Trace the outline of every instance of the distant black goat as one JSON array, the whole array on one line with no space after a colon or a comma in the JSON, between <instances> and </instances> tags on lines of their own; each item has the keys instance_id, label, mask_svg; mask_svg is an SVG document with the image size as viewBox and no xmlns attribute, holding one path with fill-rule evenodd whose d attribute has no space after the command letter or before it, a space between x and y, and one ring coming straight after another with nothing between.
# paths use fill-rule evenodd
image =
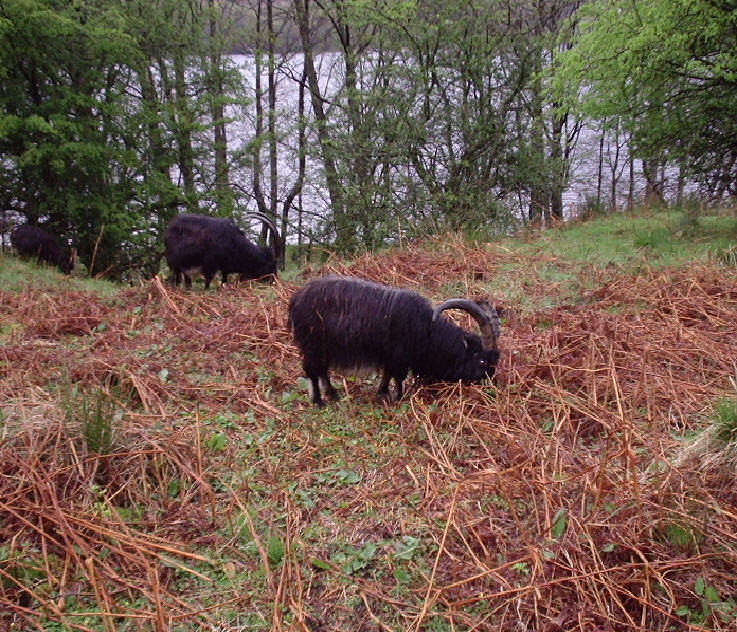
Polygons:
<instances>
[{"instance_id":1,"label":"distant black goat","mask_svg":"<svg viewBox=\"0 0 737 632\"><path fill-rule=\"evenodd\" d=\"M321 385L329 399L337 399L337 394L328 377L328 369L342 369L350 372L382 369L383 373L377 394L381 397L387 396L390 378L395 380L397 401L402 395L402 383L410 370L417 377L425 382L451 381L478 382L494 374L499 355L497 344L498 333L498 314L487 302L476 303L466 299L450 299L433 309L428 300L414 292L356 278L331 275L310 281L291 296L288 311L288 326L302 355L304 371L309 381L310 398L315 405L322 406ZM481 325L481 337L467 332L449 321L437 317L441 312L452 307L466 311Z\"/></svg>"},{"instance_id":2,"label":"distant black goat","mask_svg":"<svg viewBox=\"0 0 737 632\"><path fill-rule=\"evenodd\" d=\"M274 224L268 219L261 217L273 232L274 249L259 247L250 241L243 232L232 220L194 214L185 214L174 218L169 224L164 234L165 254L167 263L174 274L174 284L179 285L183 274L186 287L191 287L191 276L201 273L205 281L205 289L209 288L210 282L217 271L221 271L223 284L227 282L227 278L230 273L238 273L241 280L261 278L276 274L279 237Z\"/></svg>"},{"instance_id":3,"label":"distant black goat","mask_svg":"<svg viewBox=\"0 0 737 632\"><path fill-rule=\"evenodd\" d=\"M43 262L58 266L63 273L69 274L73 268L75 257L74 249L62 246L53 235L38 227L27 224L22 224L14 229L10 234L11 243L20 256L31 257Z\"/></svg>"}]
</instances>

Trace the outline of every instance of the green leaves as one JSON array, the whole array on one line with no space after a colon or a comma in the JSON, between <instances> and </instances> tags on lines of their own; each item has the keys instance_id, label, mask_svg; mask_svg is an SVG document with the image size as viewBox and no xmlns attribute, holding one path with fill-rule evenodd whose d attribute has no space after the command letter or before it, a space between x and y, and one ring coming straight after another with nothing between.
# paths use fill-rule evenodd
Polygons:
<instances>
[{"instance_id":1,"label":"green leaves","mask_svg":"<svg viewBox=\"0 0 737 632\"><path fill-rule=\"evenodd\" d=\"M609 125L621 125L631 136L631 148L640 158L662 162L666 159L688 162L690 174L720 173L724 160L733 155L732 139L737 127L737 83L734 78L737 67L737 38L730 11L722 10L707 0L640 0L633 2L621 1L584 3L575 16L579 28L572 45L555 57L553 84L555 90L569 105L593 119L604 129Z\"/></svg>"},{"instance_id":2,"label":"green leaves","mask_svg":"<svg viewBox=\"0 0 737 632\"><path fill-rule=\"evenodd\" d=\"M341 484L345 485L349 485L358 483L361 479L360 475L354 471L350 470L341 470L336 473L336 481Z\"/></svg>"},{"instance_id":3,"label":"green leaves","mask_svg":"<svg viewBox=\"0 0 737 632\"><path fill-rule=\"evenodd\" d=\"M222 433L213 433L207 438L206 444L209 449L214 452L220 452L224 450L227 444L227 436Z\"/></svg>"},{"instance_id":4,"label":"green leaves","mask_svg":"<svg viewBox=\"0 0 737 632\"><path fill-rule=\"evenodd\" d=\"M331 556L331 562L339 567L345 573L351 575L366 568L372 561L377 551L377 546L375 542L368 541L358 548L350 545L346 545Z\"/></svg>"},{"instance_id":5,"label":"green leaves","mask_svg":"<svg viewBox=\"0 0 737 632\"><path fill-rule=\"evenodd\" d=\"M567 526L567 510L564 508L560 508L556 513L553 519L551 527L551 537L554 539L558 539L564 533Z\"/></svg>"},{"instance_id":6,"label":"green leaves","mask_svg":"<svg viewBox=\"0 0 737 632\"><path fill-rule=\"evenodd\" d=\"M132 264L146 276L158 271L162 226L182 201L183 195L169 170L177 163L179 148L187 142L181 128L204 129L212 120L201 103L213 98L214 83L205 90L201 85L213 59L197 53L207 38L202 35L209 18L205 10L191 11L175 1L121 3L114 2L60 3L50 0L8 0L3 3L0 46L0 151L4 158L2 186L33 221L42 216L62 237L72 239L79 259L92 274L101 272L116 279L129 274ZM189 172L201 155L198 174L208 173L209 147L196 148L189 142ZM175 83L170 64L184 50L186 55L181 77L184 85L176 84L177 91L190 95L190 99L178 99L172 88ZM144 82L153 73L167 89L153 84ZM219 98L231 100L223 84ZM190 66L207 65L207 71ZM196 207L195 194L187 191Z\"/></svg>"},{"instance_id":7,"label":"green leaves","mask_svg":"<svg viewBox=\"0 0 737 632\"><path fill-rule=\"evenodd\" d=\"M401 560L412 560L414 557L421 542L417 538L407 535L406 535L394 543L394 558Z\"/></svg>"},{"instance_id":8,"label":"green leaves","mask_svg":"<svg viewBox=\"0 0 737 632\"><path fill-rule=\"evenodd\" d=\"M691 624L702 626L712 616L718 617L721 622L727 624L733 623L737 614L737 606L733 597L722 600L716 587L705 582L704 578L700 576L695 579L693 590L700 602L700 610L692 608L684 604L675 609L676 616L684 617Z\"/></svg>"}]
</instances>

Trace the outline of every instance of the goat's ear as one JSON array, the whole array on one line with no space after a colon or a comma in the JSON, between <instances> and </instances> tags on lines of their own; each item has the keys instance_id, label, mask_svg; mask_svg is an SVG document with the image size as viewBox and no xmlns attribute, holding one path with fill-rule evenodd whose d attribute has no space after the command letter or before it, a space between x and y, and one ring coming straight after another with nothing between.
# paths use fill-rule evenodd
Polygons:
<instances>
[{"instance_id":1,"label":"goat's ear","mask_svg":"<svg viewBox=\"0 0 737 632\"><path fill-rule=\"evenodd\" d=\"M492 309L496 311L497 315L501 317L504 312L504 307L500 304L494 304L490 303L488 299L482 298L484 299L476 299L473 301L488 313L490 313Z\"/></svg>"}]
</instances>

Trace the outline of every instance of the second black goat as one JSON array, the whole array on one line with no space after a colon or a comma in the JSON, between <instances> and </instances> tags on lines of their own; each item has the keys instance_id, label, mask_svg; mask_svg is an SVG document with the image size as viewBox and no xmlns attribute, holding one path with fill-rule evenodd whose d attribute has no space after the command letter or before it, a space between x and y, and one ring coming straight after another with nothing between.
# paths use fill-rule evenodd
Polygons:
<instances>
[{"instance_id":1,"label":"second black goat","mask_svg":"<svg viewBox=\"0 0 737 632\"><path fill-rule=\"evenodd\" d=\"M168 225L164 235L165 255L167 263L173 272L175 285L179 284L183 275L186 287L191 287L191 277L199 273L204 277L206 290L216 272L221 271L222 282L226 284L229 273L238 273L241 280L254 279L275 276L277 268L278 246L280 239L274 224L266 218L260 217L273 233L274 248L259 247L248 239L243 232L232 220L195 214L186 214L175 217Z\"/></svg>"}]
</instances>

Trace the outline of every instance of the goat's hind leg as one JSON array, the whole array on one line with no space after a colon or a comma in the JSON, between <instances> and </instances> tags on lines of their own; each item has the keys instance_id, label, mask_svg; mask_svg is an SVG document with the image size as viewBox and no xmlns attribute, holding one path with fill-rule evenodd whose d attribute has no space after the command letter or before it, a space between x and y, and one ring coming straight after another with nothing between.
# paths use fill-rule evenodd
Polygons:
<instances>
[{"instance_id":1,"label":"goat's hind leg","mask_svg":"<svg viewBox=\"0 0 737 632\"><path fill-rule=\"evenodd\" d=\"M308 380L308 390L311 402L319 407L323 407L323 401L321 395L321 386L324 391L327 398L331 400L338 400L338 394L330 382L327 372L327 368L323 363L311 361L308 357L303 363L304 372Z\"/></svg>"},{"instance_id":2,"label":"goat's hind leg","mask_svg":"<svg viewBox=\"0 0 737 632\"><path fill-rule=\"evenodd\" d=\"M311 402L318 407L322 407L324 404L321 394L321 386L325 393L325 397L332 401L336 401L339 397L337 392L331 383L327 375L313 375L308 376L308 392Z\"/></svg>"},{"instance_id":3,"label":"goat's hind leg","mask_svg":"<svg viewBox=\"0 0 737 632\"><path fill-rule=\"evenodd\" d=\"M318 407L322 407L324 403L321 396L318 377L314 376L308 376L308 392L311 402Z\"/></svg>"},{"instance_id":4,"label":"goat's hind leg","mask_svg":"<svg viewBox=\"0 0 737 632\"><path fill-rule=\"evenodd\" d=\"M327 398L332 401L336 401L339 399L339 395L337 391L333 386L331 382L327 373L326 373L318 377L320 387L322 388Z\"/></svg>"},{"instance_id":5,"label":"goat's hind leg","mask_svg":"<svg viewBox=\"0 0 737 632\"><path fill-rule=\"evenodd\" d=\"M406 378L408 373L408 369L399 369L393 376L395 383L396 388L395 397L395 401L401 400L403 393L403 382Z\"/></svg>"},{"instance_id":6,"label":"goat's hind leg","mask_svg":"<svg viewBox=\"0 0 737 632\"><path fill-rule=\"evenodd\" d=\"M377 391L377 397L381 399L388 399L395 402L401 400L403 393L402 381L407 377L408 369L401 368L392 372L385 368ZM394 394L389 393L389 384L392 377L395 383L396 389Z\"/></svg>"},{"instance_id":7,"label":"goat's hind leg","mask_svg":"<svg viewBox=\"0 0 737 632\"><path fill-rule=\"evenodd\" d=\"M388 370L384 369L380 383L376 394L378 399L385 400L390 398L389 389L389 384L391 376Z\"/></svg>"}]
</instances>

